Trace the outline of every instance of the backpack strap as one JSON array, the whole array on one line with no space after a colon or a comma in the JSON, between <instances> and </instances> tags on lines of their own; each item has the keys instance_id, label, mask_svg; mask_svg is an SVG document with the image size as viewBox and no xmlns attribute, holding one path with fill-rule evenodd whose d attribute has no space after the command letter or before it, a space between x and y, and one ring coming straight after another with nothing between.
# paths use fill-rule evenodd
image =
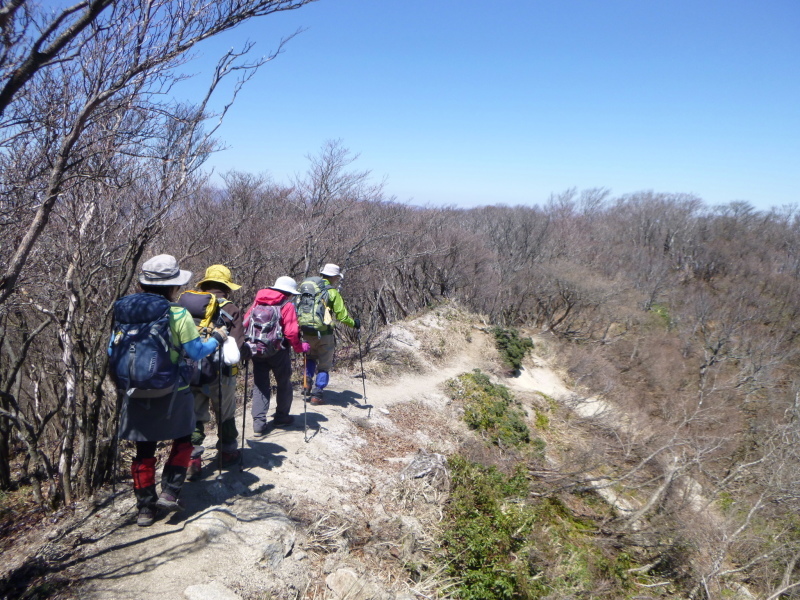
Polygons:
<instances>
[{"instance_id":1,"label":"backpack strap","mask_svg":"<svg viewBox=\"0 0 800 600\"><path fill-rule=\"evenodd\" d=\"M234 321L233 317L226 311L222 308L225 306L232 303L230 300L222 298L224 299L217 299L217 314L214 320L218 323L225 325L224 320L222 323L220 318L224 317L232 326Z\"/></svg>"},{"instance_id":2,"label":"backpack strap","mask_svg":"<svg viewBox=\"0 0 800 600\"><path fill-rule=\"evenodd\" d=\"M282 316L282 310L285 305L293 301L293 295L287 295L283 302L277 305L279 309L278 313L278 325L282 328L281 322ZM285 342L285 336L284 339Z\"/></svg>"},{"instance_id":3,"label":"backpack strap","mask_svg":"<svg viewBox=\"0 0 800 600\"><path fill-rule=\"evenodd\" d=\"M187 378L186 370L181 368L181 364L185 362L186 355L186 351L183 345L175 345L171 334L170 338L170 342L178 354L177 362L179 371L179 381L176 383L172 392L166 418L167 420L171 419L172 412L175 400L180 387L181 387L180 382L183 381L188 387L191 383ZM184 306L176 302L171 302L169 311L174 307L176 307L188 312L188 309Z\"/></svg>"},{"instance_id":4,"label":"backpack strap","mask_svg":"<svg viewBox=\"0 0 800 600\"><path fill-rule=\"evenodd\" d=\"M180 369L181 363L185 360L186 354L185 348L180 344L175 344L172 334L172 330L170 327L170 343L178 355L177 363L179 370L179 378L184 379L184 381L187 385L191 382L185 380L184 374ZM188 312L187 308L176 302L170 302L170 312L173 307L181 309L184 311ZM175 388L175 393L180 386L177 382ZM173 394L173 399L174 401L175 394Z\"/></svg>"},{"instance_id":5,"label":"backpack strap","mask_svg":"<svg viewBox=\"0 0 800 600\"><path fill-rule=\"evenodd\" d=\"M177 346L174 342L171 327L170 329L170 343L177 352L178 354L177 364L178 364L179 379L175 384L171 396L166 418L167 420L171 419L174 404L180 385L180 381L184 378L184 374L181 368L181 364L184 360L186 355L185 349L183 345ZM169 311L171 311L173 307L178 307L185 311L188 309L177 303L171 301ZM188 386L189 382L184 381Z\"/></svg>"}]
</instances>

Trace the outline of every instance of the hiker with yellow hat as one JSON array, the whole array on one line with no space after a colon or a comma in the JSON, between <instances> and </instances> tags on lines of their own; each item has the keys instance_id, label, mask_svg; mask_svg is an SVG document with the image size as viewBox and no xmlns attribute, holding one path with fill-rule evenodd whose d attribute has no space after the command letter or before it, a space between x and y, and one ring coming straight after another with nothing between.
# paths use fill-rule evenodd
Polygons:
<instances>
[{"instance_id":1,"label":"hiker with yellow hat","mask_svg":"<svg viewBox=\"0 0 800 600\"><path fill-rule=\"evenodd\" d=\"M238 365L229 366L219 360L219 354L201 362L195 372L191 388L194 395L195 429L190 439L194 446L187 476L190 481L200 479L202 467L203 442L205 438L205 424L210 421L210 407L214 411L219 427L219 437L217 444L220 462L224 467L239 461L238 432L235 422L236 403L235 399ZM178 298L178 303L186 308L192 316L201 336L217 327L226 327L230 337L234 338L243 359L248 357L245 341L241 309L226 297L233 291L239 290L241 286L233 282L230 269L220 263L206 268L205 277L196 284L197 289L185 292Z\"/></svg>"}]
</instances>

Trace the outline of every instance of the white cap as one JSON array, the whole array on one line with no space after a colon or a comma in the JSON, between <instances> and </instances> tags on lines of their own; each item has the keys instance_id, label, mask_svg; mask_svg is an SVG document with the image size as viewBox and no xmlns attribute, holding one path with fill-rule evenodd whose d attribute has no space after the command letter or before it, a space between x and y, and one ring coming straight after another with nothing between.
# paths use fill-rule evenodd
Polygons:
<instances>
[{"instance_id":1,"label":"white cap","mask_svg":"<svg viewBox=\"0 0 800 600\"><path fill-rule=\"evenodd\" d=\"M282 276L277 278L274 284L271 288L272 289L284 292L290 294L295 295L299 294L296 281L292 278L288 276Z\"/></svg>"},{"instance_id":2,"label":"white cap","mask_svg":"<svg viewBox=\"0 0 800 600\"><path fill-rule=\"evenodd\" d=\"M342 278L344 277L341 274L340 267L337 265L332 263L328 263L321 269L320 274L325 276L334 277L338 276Z\"/></svg>"}]
</instances>

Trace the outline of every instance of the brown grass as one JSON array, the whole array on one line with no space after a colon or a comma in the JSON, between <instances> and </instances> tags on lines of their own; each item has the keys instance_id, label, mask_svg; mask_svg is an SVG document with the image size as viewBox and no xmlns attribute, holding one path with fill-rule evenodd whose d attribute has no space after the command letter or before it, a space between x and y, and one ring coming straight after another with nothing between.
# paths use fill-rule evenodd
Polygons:
<instances>
[{"instance_id":1,"label":"brown grass","mask_svg":"<svg viewBox=\"0 0 800 600\"><path fill-rule=\"evenodd\" d=\"M418 432L434 439L450 426L448 420L442 413L434 411L424 404L415 402L392 404L390 417L396 429L392 430L378 426L367 420L353 421L360 429L360 434L367 442L358 449L358 453L363 462L370 464L384 464L386 469L396 472L403 468L401 464L384 461L388 457L400 457L414 454L420 448Z\"/></svg>"}]
</instances>

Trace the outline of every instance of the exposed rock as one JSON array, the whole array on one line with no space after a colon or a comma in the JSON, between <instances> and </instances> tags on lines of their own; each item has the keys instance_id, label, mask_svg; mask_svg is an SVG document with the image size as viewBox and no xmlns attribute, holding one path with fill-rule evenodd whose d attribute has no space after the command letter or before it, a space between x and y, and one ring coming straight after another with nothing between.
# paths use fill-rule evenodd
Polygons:
<instances>
[{"instance_id":1,"label":"exposed rock","mask_svg":"<svg viewBox=\"0 0 800 600\"><path fill-rule=\"evenodd\" d=\"M390 600L393 596L388 594L367 580L359 577L357 573L351 569L347 568L340 568L330 574L326 579L326 584L339 600Z\"/></svg>"},{"instance_id":2,"label":"exposed rock","mask_svg":"<svg viewBox=\"0 0 800 600\"><path fill-rule=\"evenodd\" d=\"M246 494L248 492L247 487L240 482L234 480L227 482L221 480L217 480L207 487L207 492L220 504L224 503L233 496L242 495Z\"/></svg>"},{"instance_id":3,"label":"exposed rock","mask_svg":"<svg viewBox=\"0 0 800 600\"><path fill-rule=\"evenodd\" d=\"M268 541L261 547L261 562L277 570L284 558L290 554L294 546L296 538L296 532L295 527L291 521L287 518L276 517L268 520L264 525L265 536Z\"/></svg>"},{"instance_id":4,"label":"exposed rock","mask_svg":"<svg viewBox=\"0 0 800 600\"><path fill-rule=\"evenodd\" d=\"M449 486L450 476L447 466L447 460L444 455L420 449L410 464L404 468L400 475L401 479L421 478L425 477L429 479L430 484L435 487L440 489L444 489Z\"/></svg>"},{"instance_id":5,"label":"exposed rock","mask_svg":"<svg viewBox=\"0 0 800 600\"><path fill-rule=\"evenodd\" d=\"M185 530L190 533L196 533L208 541L212 540L227 533L232 530L236 523L236 517L223 510L216 509L212 509L203 514L193 521L187 524Z\"/></svg>"},{"instance_id":6,"label":"exposed rock","mask_svg":"<svg viewBox=\"0 0 800 600\"><path fill-rule=\"evenodd\" d=\"M189 586L184 592L184 596L189 600L242 600L240 596L224 585L217 582L212 582L214 583Z\"/></svg>"},{"instance_id":7,"label":"exposed rock","mask_svg":"<svg viewBox=\"0 0 800 600\"><path fill-rule=\"evenodd\" d=\"M402 549L401 559L405 561L410 560L413 554L419 546L419 541L424 535L424 528L418 519L414 517L405 515L400 515L398 519L401 525L401 532L400 541Z\"/></svg>"}]
</instances>

